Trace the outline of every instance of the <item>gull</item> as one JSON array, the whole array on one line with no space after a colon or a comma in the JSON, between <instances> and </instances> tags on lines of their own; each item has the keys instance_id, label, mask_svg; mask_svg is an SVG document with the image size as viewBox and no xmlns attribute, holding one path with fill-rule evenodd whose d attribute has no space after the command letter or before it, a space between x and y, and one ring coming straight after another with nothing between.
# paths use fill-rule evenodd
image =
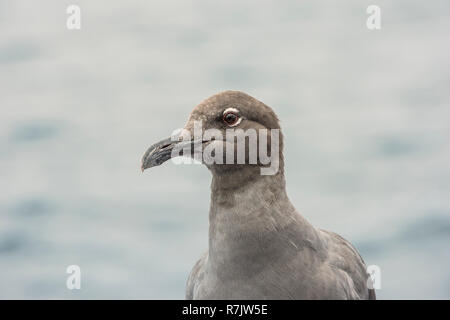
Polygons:
<instances>
[{"instance_id":1,"label":"gull","mask_svg":"<svg viewBox=\"0 0 450 320\"><path fill-rule=\"evenodd\" d=\"M172 137L154 144L143 154L141 170L157 166L179 155L198 159L199 150L213 149L209 157L199 158L212 173L211 196L209 215L209 247L194 266L187 280L186 299L360 299L376 300L375 293L363 259L351 243L335 233L314 227L298 212L289 199L286 191L283 150L283 136L280 131L277 142L270 133L281 130L278 118L272 109L260 101L240 91L225 91L209 97L194 108L183 130L188 139ZM264 134L256 135L258 144L266 134L267 149L276 170L268 173L262 171L273 165L262 159L261 153L257 154L256 162L250 162L250 144L245 146L244 163L236 162L238 150L231 141L224 138L231 129L246 132L250 130ZM215 139L195 138L195 122L202 124L202 133L214 129ZM213 156L217 160L224 159L227 152L232 154L232 163L225 161L205 161ZM183 153L175 150L184 147ZM226 151L221 156L221 147Z\"/></svg>"}]
</instances>

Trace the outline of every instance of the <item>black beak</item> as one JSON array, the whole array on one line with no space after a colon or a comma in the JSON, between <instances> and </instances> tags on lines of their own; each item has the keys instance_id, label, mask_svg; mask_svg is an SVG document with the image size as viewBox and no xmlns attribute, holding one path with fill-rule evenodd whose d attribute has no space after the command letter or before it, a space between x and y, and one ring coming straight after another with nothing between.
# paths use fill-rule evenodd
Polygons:
<instances>
[{"instance_id":1,"label":"black beak","mask_svg":"<svg viewBox=\"0 0 450 320\"><path fill-rule=\"evenodd\" d=\"M152 145L145 153L142 159L141 164L141 170L143 171L146 169L153 167L158 166L170 159L174 157L181 156L192 156L198 146L202 147L201 146L204 141L200 140L196 141L192 140L183 141L179 141L176 137L172 137L163 140ZM185 154L184 150L188 150L188 154Z\"/></svg>"},{"instance_id":2,"label":"black beak","mask_svg":"<svg viewBox=\"0 0 450 320\"><path fill-rule=\"evenodd\" d=\"M145 169L160 165L168 160L172 157L172 151L175 145L179 141L173 141L171 137L163 140L152 145L145 153L142 159L141 166L141 170L144 171Z\"/></svg>"}]
</instances>

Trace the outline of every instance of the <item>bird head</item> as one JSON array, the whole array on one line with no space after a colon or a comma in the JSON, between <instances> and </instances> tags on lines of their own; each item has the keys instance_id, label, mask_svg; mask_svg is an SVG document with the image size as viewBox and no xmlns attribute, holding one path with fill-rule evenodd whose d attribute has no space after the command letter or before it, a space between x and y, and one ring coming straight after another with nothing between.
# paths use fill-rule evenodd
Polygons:
<instances>
[{"instance_id":1,"label":"bird head","mask_svg":"<svg viewBox=\"0 0 450 320\"><path fill-rule=\"evenodd\" d=\"M180 156L192 158L205 164L214 174L218 175L241 172L247 168L247 172L258 172L263 175L273 175L283 169L282 146L282 137L278 118L271 108L260 101L242 92L236 91L226 91L211 96L202 102L193 109L186 124L182 130L171 137L153 144L144 154L141 167L142 171L149 168L160 165L170 159Z\"/></svg>"}]
</instances>

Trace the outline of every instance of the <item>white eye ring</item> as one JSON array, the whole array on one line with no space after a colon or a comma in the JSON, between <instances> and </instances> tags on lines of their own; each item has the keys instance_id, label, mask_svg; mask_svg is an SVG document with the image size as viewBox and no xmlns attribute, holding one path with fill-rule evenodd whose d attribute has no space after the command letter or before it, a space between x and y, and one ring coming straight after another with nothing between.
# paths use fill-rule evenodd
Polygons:
<instances>
[{"instance_id":1,"label":"white eye ring","mask_svg":"<svg viewBox=\"0 0 450 320\"><path fill-rule=\"evenodd\" d=\"M224 110L223 115L229 112L232 112L238 114L239 112L239 110L235 108L229 107L231 108L226 108L228 109Z\"/></svg>"},{"instance_id":2,"label":"white eye ring","mask_svg":"<svg viewBox=\"0 0 450 320\"><path fill-rule=\"evenodd\" d=\"M237 115L239 114L239 110L235 108L230 107L225 110L224 109L223 116L224 116L228 113L233 113ZM233 127L239 125L239 124L242 120L242 117L238 116L238 119L234 124L230 125L228 124L229 127Z\"/></svg>"}]
</instances>

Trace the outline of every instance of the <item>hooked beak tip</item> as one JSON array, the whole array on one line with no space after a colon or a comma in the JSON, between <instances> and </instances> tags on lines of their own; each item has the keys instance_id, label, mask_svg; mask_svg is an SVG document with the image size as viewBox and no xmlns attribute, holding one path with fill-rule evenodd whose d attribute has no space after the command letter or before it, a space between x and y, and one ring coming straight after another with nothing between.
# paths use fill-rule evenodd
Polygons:
<instances>
[{"instance_id":1,"label":"hooked beak tip","mask_svg":"<svg viewBox=\"0 0 450 320\"><path fill-rule=\"evenodd\" d=\"M146 169L148 168L145 166L145 162L143 160L141 163L140 169L142 174L145 170Z\"/></svg>"}]
</instances>

